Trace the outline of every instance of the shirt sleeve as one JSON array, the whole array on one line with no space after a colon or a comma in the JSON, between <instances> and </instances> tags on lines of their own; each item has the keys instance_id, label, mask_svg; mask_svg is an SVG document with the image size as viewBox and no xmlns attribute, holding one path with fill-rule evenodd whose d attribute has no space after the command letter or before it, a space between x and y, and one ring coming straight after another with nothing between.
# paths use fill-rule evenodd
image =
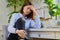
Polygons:
<instances>
[{"instance_id":1,"label":"shirt sleeve","mask_svg":"<svg viewBox=\"0 0 60 40\"><path fill-rule=\"evenodd\" d=\"M40 18L37 14L37 16L35 16L35 20L31 20L31 27L34 28L41 28L41 23Z\"/></svg>"},{"instance_id":2,"label":"shirt sleeve","mask_svg":"<svg viewBox=\"0 0 60 40\"><path fill-rule=\"evenodd\" d=\"M8 32L12 33L16 33L15 32L16 29L13 27L16 20L16 13L13 14L8 27Z\"/></svg>"}]
</instances>

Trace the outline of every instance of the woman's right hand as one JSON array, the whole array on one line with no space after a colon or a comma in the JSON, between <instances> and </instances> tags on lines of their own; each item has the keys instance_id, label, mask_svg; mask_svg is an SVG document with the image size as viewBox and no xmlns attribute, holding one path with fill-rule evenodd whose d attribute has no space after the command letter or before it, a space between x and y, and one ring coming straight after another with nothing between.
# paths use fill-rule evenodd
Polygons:
<instances>
[{"instance_id":1,"label":"woman's right hand","mask_svg":"<svg viewBox=\"0 0 60 40\"><path fill-rule=\"evenodd\" d=\"M16 32L21 38L25 38L25 31L23 30L16 30Z\"/></svg>"}]
</instances>

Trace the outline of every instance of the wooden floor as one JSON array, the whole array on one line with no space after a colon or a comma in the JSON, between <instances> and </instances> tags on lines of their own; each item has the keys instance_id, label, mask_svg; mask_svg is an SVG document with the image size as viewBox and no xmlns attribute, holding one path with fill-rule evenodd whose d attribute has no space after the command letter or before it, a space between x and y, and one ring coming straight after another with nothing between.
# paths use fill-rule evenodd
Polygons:
<instances>
[{"instance_id":1,"label":"wooden floor","mask_svg":"<svg viewBox=\"0 0 60 40\"><path fill-rule=\"evenodd\" d=\"M33 38L34 39L30 38L30 40L58 40L56 39L43 39Z\"/></svg>"}]
</instances>

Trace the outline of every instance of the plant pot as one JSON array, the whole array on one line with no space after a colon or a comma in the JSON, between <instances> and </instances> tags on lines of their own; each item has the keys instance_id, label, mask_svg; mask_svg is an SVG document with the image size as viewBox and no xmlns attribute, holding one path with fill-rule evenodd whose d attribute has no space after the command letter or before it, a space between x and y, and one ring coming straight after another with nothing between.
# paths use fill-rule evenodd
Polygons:
<instances>
[{"instance_id":1,"label":"plant pot","mask_svg":"<svg viewBox=\"0 0 60 40\"><path fill-rule=\"evenodd\" d=\"M51 20L47 20L42 22L43 26L43 28L49 28L56 27L57 23L57 20L49 19Z\"/></svg>"}]
</instances>

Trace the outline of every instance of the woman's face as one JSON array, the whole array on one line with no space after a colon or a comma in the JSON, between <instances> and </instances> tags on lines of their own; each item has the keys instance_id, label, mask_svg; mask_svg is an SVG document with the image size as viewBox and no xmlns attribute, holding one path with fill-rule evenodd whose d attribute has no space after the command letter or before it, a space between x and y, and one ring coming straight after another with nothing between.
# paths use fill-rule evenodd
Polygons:
<instances>
[{"instance_id":1,"label":"woman's face","mask_svg":"<svg viewBox=\"0 0 60 40\"><path fill-rule=\"evenodd\" d=\"M23 11L24 14L27 15L31 12L30 5L26 5L28 6L24 6Z\"/></svg>"}]
</instances>

